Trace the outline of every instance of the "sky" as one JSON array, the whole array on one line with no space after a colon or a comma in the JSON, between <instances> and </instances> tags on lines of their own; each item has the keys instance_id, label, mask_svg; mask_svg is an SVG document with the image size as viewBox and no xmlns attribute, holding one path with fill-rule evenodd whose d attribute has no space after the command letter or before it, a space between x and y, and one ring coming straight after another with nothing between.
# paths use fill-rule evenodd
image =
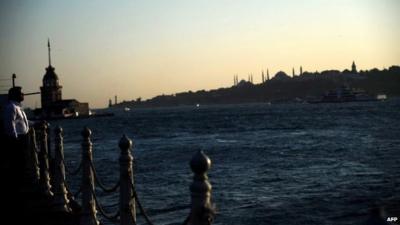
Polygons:
<instances>
[{"instance_id":1,"label":"sky","mask_svg":"<svg viewBox=\"0 0 400 225\"><path fill-rule=\"evenodd\" d=\"M52 63L63 87L63 99L76 99L82 102L89 102L90 108L100 108L108 106L108 100L117 95L119 101L139 98L146 99L162 94L171 94L187 91L207 90L233 86L233 74L238 74L240 79L245 79L252 73L255 83L261 82L261 71L269 69L271 76L281 70L291 75L292 67L298 74L300 65L306 71L340 70L349 69L354 59L358 69L386 68L400 64L400 1L396 0L188 0L148 0L104 1L90 0L86 1L70 0L1 0L0 5L0 93L5 93L11 84L10 78L13 73L17 74L16 84L23 87L25 93L39 91L48 61L47 39L51 42ZM26 96L24 103L27 107L40 107L40 95Z\"/></svg>"}]
</instances>

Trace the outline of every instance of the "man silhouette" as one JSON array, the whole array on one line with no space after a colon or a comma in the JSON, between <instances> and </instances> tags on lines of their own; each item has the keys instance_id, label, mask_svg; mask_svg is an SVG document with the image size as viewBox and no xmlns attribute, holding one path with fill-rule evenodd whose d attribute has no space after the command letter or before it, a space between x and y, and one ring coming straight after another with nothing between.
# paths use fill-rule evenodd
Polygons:
<instances>
[{"instance_id":1,"label":"man silhouette","mask_svg":"<svg viewBox=\"0 0 400 225\"><path fill-rule=\"evenodd\" d=\"M20 103L24 100L24 94L21 87L13 87L9 89L8 96L8 101L3 110L3 121L4 130L3 128L4 141L5 147L1 153L2 155L2 183L2 189L5 202L7 202L9 207L13 208L17 207L17 204L21 204L19 199L21 187L25 178L24 176L25 166L25 152L27 148L28 140L29 123L25 113Z\"/></svg>"},{"instance_id":2,"label":"man silhouette","mask_svg":"<svg viewBox=\"0 0 400 225\"><path fill-rule=\"evenodd\" d=\"M25 113L22 107L21 108L21 103L24 99L24 94L21 87L14 87L9 89L8 96L8 103L4 109L4 131L8 139L14 140L21 143L23 139L27 134L29 130L29 124Z\"/></svg>"}]
</instances>

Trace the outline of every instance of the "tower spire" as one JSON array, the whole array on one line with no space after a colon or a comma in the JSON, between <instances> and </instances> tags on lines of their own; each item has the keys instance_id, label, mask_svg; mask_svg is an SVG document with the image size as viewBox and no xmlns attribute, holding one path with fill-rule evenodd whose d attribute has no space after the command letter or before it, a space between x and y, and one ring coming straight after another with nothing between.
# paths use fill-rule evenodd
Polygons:
<instances>
[{"instance_id":1,"label":"tower spire","mask_svg":"<svg viewBox=\"0 0 400 225\"><path fill-rule=\"evenodd\" d=\"M48 39L48 53L49 67L51 66L51 55L50 50L51 52L49 37Z\"/></svg>"}]
</instances>

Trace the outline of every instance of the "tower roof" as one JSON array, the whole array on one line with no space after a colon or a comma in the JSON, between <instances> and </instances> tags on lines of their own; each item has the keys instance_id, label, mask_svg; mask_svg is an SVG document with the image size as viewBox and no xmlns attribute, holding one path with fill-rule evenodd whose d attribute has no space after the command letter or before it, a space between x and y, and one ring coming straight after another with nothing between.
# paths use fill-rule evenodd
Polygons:
<instances>
[{"instance_id":1,"label":"tower roof","mask_svg":"<svg viewBox=\"0 0 400 225\"><path fill-rule=\"evenodd\" d=\"M46 68L46 72L43 78L43 81L48 80L58 80L58 77L56 73L55 72L55 68L50 65Z\"/></svg>"}]
</instances>

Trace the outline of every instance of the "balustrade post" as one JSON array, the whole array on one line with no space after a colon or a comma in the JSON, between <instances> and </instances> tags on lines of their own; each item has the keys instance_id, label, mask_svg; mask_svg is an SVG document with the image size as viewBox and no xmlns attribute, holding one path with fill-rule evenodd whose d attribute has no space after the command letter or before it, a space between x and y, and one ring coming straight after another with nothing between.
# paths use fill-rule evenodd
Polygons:
<instances>
[{"instance_id":1,"label":"balustrade post","mask_svg":"<svg viewBox=\"0 0 400 225\"><path fill-rule=\"evenodd\" d=\"M97 213L94 196L93 197L94 189L94 179L93 172L91 167L92 157L92 143L90 139L91 135L91 130L85 127L82 132L83 139L82 146L82 182L81 186L82 194L82 213L80 221L80 225L99 225L99 222L97 218Z\"/></svg>"},{"instance_id":2,"label":"balustrade post","mask_svg":"<svg viewBox=\"0 0 400 225\"><path fill-rule=\"evenodd\" d=\"M40 131L40 149L39 156L40 174L40 178L39 180L41 192L46 196L50 197L54 195L51 191L50 179L49 172L48 150L47 139L47 122L43 122L38 125L38 131Z\"/></svg>"},{"instance_id":3,"label":"balustrade post","mask_svg":"<svg viewBox=\"0 0 400 225\"><path fill-rule=\"evenodd\" d=\"M133 194L133 187L134 183L133 174L133 157L131 153L132 147L132 141L124 135L119 142L119 146L121 150L121 154L119 159L120 165L120 225L136 225L136 215L135 202L135 198L132 198Z\"/></svg>"},{"instance_id":4,"label":"balustrade post","mask_svg":"<svg viewBox=\"0 0 400 225\"><path fill-rule=\"evenodd\" d=\"M64 162L63 139L63 132L62 128L58 126L55 130L55 135L54 162L55 166L54 177L53 176L54 182L53 190L54 196L54 207L56 211L69 212L70 210L68 205L69 201L67 196L67 192L65 182L65 167Z\"/></svg>"},{"instance_id":5,"label":"balustrade post","mask_svg":"<svg viewBox=\"0 0 400 225\"><path fill-rule=\"evenodd\" d=\"M46 122L46 131L48 138L47 136L47 140L48 156L49 162L51 165L52 158L51 143L51 136L50 129L50 125L46 120L45 124ZM50 174L52 172L51 170Z\"/></svg>"},{"instance_id":6,"label":"balustrade post","mask_svg":"<svg viewBox=\"0 0 400 225\"><path fill-rule=\"evenodd\" d=\"M27 151L25 155L26 156L25 160L26 164L26 173L28 176L29 182L30 182L37 187L39 187L40 174L39 163L37 154L38 150L37 146L36 139L35 129L31 127L29 130L28 135L28 146Z\"/></svg>"},{"instance_id":7,"label":"balustrade post","mask_svg":"<svg viewBox=\"0 0 400 225\"><path fill-rule=\"evenodd\" d=\"M203 153L202 151L198 151L193 157L190 162L191 169L194 173L193 182L190 187L191 195L191 210L188 224L193 225L210 225L213 221L215 214L215 210L211 202L211 185L208 180L207 172L211 166L211 161L208 156Z\"/></svg>"}]
</instances>

